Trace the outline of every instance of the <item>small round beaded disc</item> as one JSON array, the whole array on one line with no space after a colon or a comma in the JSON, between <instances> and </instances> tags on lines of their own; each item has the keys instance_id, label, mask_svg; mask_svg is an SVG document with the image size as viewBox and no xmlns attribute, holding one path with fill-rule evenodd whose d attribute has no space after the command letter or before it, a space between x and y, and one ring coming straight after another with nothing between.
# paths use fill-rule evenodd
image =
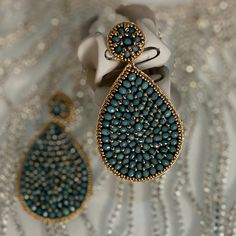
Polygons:
<instances>
[{"instance_id":1,"label":"small round beaded disc","mask_svg":"<svg viewBox=\"0 0 236 236\"><path fill-rule=\"evenodd\" d=\"M49 100L49 110L54 117L44 128L32 143L24 161L18 177L18 196L25 210L37 219L47 223L54 223L68 220L77 215L85 204L91 192L92 184L90 167L86 156L82 150L70 136L65 132L65 128L61 121L68 119L71 114L72 102L68 97L60 93L58 93Z\"/></svg>"},{"instance_id":2,"label":"small round beaded disc","mask_svg":"<svg viewBox=\"0 0 236 236\"><path fill-rule=\"evenodd\" d=\"M129 22L124 22L117 25L112 29L108 35L107 40L107 45L110 52L113 56L114 59L127 62L131 62L132 61L136 58L143 52L145 43L145 39L144 35L141 30L136 24Z\"/></svg>"}]
</instances>

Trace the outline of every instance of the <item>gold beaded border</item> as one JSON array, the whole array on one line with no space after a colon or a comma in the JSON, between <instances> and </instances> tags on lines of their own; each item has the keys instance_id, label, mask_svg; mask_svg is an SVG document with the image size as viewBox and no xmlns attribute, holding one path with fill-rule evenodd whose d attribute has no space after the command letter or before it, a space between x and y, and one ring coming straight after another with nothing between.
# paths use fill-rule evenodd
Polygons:
<instances>
[{"instance_id":1,"label":"gold beaded border","mask_svg":"<svg viewBox=\"0 0 236 236\"><path fill-rule=\"evenodd\" d=\"M79 208L77 208L74 212L69 214L69 215L58 218L54 218L44 217L39 215L32 211L26 203L24 199L24 197L21 192L21 183L22 171L27 157L24 157L21 162L20 168L19 168L17 177L16 186L16 194L24 210L35 219L47 224L57 223L62 222L66 222L74 218L80 214L87 204L92 194L93 184L92 179L92 170L89 162L89 158L85 153L81 147L75 140L74 138L70 136L67 132L65 132L65 128L64 123L57 119L51 119L37 134L29 146L29 150L31 150L36 141L40 135L44 133L48 128L51 123L53 123L57 124L66 134L73 146L77 151L84 162L86 166L88 173L88 183L87 192L84 199Z\"/></svg>"},{"instance_id":2,"label":"gold beaded border","mask_svg":"<svg viewBox=\"0 0 236 236\"><path fill-rule=\"evenodd\" d=\"M126 62L131 62L137 58L144 50L145 42L145 36L139 26L138 27L135 23L129 22L123 22L114 26L109 33L107 37L107 47L113 57L113 59ZM115 47L121 44L118 44L113 42L112 39L113 36L118 36L118 32L117 29L123 26L126 31L129 27L131 27L135 28L136 32L136 36L138 36L141 38L141 42L135 42L134 45L139 47L139 49L137 52L129 51L131 52L131 56L129 58L125 58L123 55L115 53ZM129 48L130 48L131 51L131 45Z\"/></svg>"},{"instance_id":3,"label":"gold beaded border","mask_svg":"<svg viewBox=\"0 0 236 236\"><path fill-rule=\"evenodd\" d=\"M175 162L179 157L183 142L183 124L180 118L173 105L168 98L151 78L150 78L143 72L137 68L132 64L128 64L124 69L117 79L114 83L104 101L99 113L98 118L96 130L97 142L98 149L102 160L107 168L111 171L117 176L124 180L127 180L133 182L142 182L154 179L163 175ZM111 100L114 96L114 95L122 84L123 80L125 80L130 72L133 72L147 82L158 94L164 101L174 117L178 127L178 143L176 148L176 152L173 158L170 162L170 164L161 171L153 175L147 177L137 178L133 177L129 177L123 174L116 170L110 165L105 156L102 145L102 123L104 119L104 115L106 112Z\"/></svg>"}]
</instances>

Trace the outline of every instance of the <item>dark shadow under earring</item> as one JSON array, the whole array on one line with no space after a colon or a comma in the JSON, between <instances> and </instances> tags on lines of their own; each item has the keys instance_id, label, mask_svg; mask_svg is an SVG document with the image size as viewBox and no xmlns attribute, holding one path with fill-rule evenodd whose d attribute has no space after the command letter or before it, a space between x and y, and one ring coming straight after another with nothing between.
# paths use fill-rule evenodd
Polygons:
<instances>
[{"instance_id":1,"label":"dark shadow under earring","mask_svg":"<svg viewBox=\"0 0 236 236\"><path fill-rule=\"evenodd\" d=\"M75 140L68 135L65 131L65 123L69 121L72 117L74 108L73 104L69 97L58 91L49 101L49 111L53 116L40 133L33 141L22 165L18 178L18 182L17 189L19 198L22 205L25 210L37 219L47 223L54 223L68 220L77 215L85 204L91 192L92 186L92 179L90 167L86 155L78 145Z\"/></svg>"},{"instance_id":2,"label":"dark shadow under earring","mask_svg":"<svg viewBox=\"0 0 236 236\"><path fill-rule=\"evenodd\" d=\"M183 140L183 127L182 122L179 117L171 102L154 81L150 77L135 66L134 61L144 50L145 41L145 37L140 28L133 23L127 22L116 25L110 32L107 39L108 49L114 59L127 64L114 83L101 108L97 125L97 142L100 155L107 168L120 178L131 181L144 181L153 179L162 175L170 168L179 156Z\"/></svg>"}]
</instances>

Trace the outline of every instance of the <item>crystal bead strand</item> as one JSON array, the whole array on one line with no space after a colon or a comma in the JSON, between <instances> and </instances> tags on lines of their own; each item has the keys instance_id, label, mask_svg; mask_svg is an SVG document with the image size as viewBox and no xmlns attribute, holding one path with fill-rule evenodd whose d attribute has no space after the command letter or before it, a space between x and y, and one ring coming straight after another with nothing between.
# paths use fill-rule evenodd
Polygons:
<instances>
[{"instance_id":1,"label":"crystal bead strand","mask_svg":"<svg viewBox=\"0 0 236 236\"><path fill-rule=\"evenodd\" d=\"M158 212L159 212L158 195L158 185L160 184L159 181L156 181L156 183L152 183L150 184L151 196L151 206L152 224L153 224L152 231L152 236L159 236L161 235L160 228L160 221Z\"/></svg>"},{"instance_id":2,"label":"crystal bead strand","mask_svg":"<svg viewBox=\"0 0 236 236\"><path fill-rule=\"evenodd\" d=\"M11 207L10 215L14 223L19 236L25 236L25 232L21 223L22 223L17 211L17 207L16 203L17 199L15 198L14 197L14 201Z\"/></svg>"},{"instance_id":3,"label":"crystal bead strand","mask_svg":"<svg viewBox=\"0 0 236 236\"><path fill-rule=\"evenodd\" d=\"M162 176L159 180L154 182L151 186L152 198L151 198L152 203L151 208L153 223L153 230L152 235L154 236L165 235L165 236L169 235L169 220L168 220L166 204L165 204L163 196L164 192L164 187L166 176ZM158 216L161 216L162 220L162 227L160 224L160 220ZM163 232L160 232L161 227ZM161 214L159 213L160 211L161 213ZM159 212L158 210L159 208Z\"/></svg>"},{"instance_id":4,"label":"crystal bead strand","mask_svg":"<svg viewBox=\"0 0 236 236\"><path fill-rule=\"evenodd\" d=\"M112 210L110 214L109 215L107 223L105 228L106 236L110 236L113 235L115 226L119 216L120 216L123 203L124 187L124 183L117 179L116 182L116 188L115 201L115 205L114 205Z\"/></svg>"},{"instance_id":5,"label":"crystal bead strand","mask_svg":"<svg viewBox=\"0 0 236 236\"><path fill-rule=\"evenodd\" d=\"M97 234L96 230L94 226L90 220L89 220L86 210L88 209L84 209L84 210L81 215L82 218L85 224L85 226L87 229L89 233L89 236L96 236Z\"/></svg>"},{"instance_id":6,"label":"crystal bead strand","mask_svg":"<svg viewBox=\"0 0 236 236\"><path fill-rule=\"evenodd\" d=\"M127 187L128 187L127 192L128 192L127 211L127 228L124 234L124 236L130 236L134 235L133 228L134 230L133 217L134 217L133 213L134 197L134 185L133 183L129 183Z\"/></svg>"}]
</instances>

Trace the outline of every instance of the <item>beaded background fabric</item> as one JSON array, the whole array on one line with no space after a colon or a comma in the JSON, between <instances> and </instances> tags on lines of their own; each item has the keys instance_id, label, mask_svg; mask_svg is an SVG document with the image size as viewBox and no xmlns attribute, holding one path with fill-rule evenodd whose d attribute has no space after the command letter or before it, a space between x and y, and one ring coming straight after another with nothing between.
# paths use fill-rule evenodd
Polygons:
<instances>
[{"instance_id":1,"label":"beaded background fabric","mask_svg":"<svg viewBox=\"0 0 236 236\"><path fill-rule=\"evenodd\" d=\"M86 76L78 61L76 53L81 38L86 27L86 22L99 14L106 19L103 23L109 25L114 17L111 11L121 2L108 0L94 1L61 0L55 1L1 0L0 8L0 140L0 236L25 236L30 235L41 236L72 236L76 235L111 236L121 235L128 236L158 235L183 236L215 235L226 236L236 235L236 199L235 152L236 128L235 124L236 110L235 98L236 90L236 71L235 67L236 45L236 25L235 18L236 0L194 0L186 2L158 5L158 1L147 1L156 12L162 39L170 48L175 59L172 81L172 89L179 97L178 111L185 126L184 145L179 159L169 172L155 182L145 183L130 183L122 181L109 173L99 159L95 139L96 121L99 109L95 104L91 88L87 85ZM85 153L90 157L94 186L90 200L80 215L67 223L48 224L37 221L25 212L18 201L16 187L17 171L24 156L28 151L28 146L36 130L39 130L48 118L46 103L53 93L61 89L71 97L75 105L75 121L66 126L66 130L81 144Z\"/></svg>"}]
</instances>

